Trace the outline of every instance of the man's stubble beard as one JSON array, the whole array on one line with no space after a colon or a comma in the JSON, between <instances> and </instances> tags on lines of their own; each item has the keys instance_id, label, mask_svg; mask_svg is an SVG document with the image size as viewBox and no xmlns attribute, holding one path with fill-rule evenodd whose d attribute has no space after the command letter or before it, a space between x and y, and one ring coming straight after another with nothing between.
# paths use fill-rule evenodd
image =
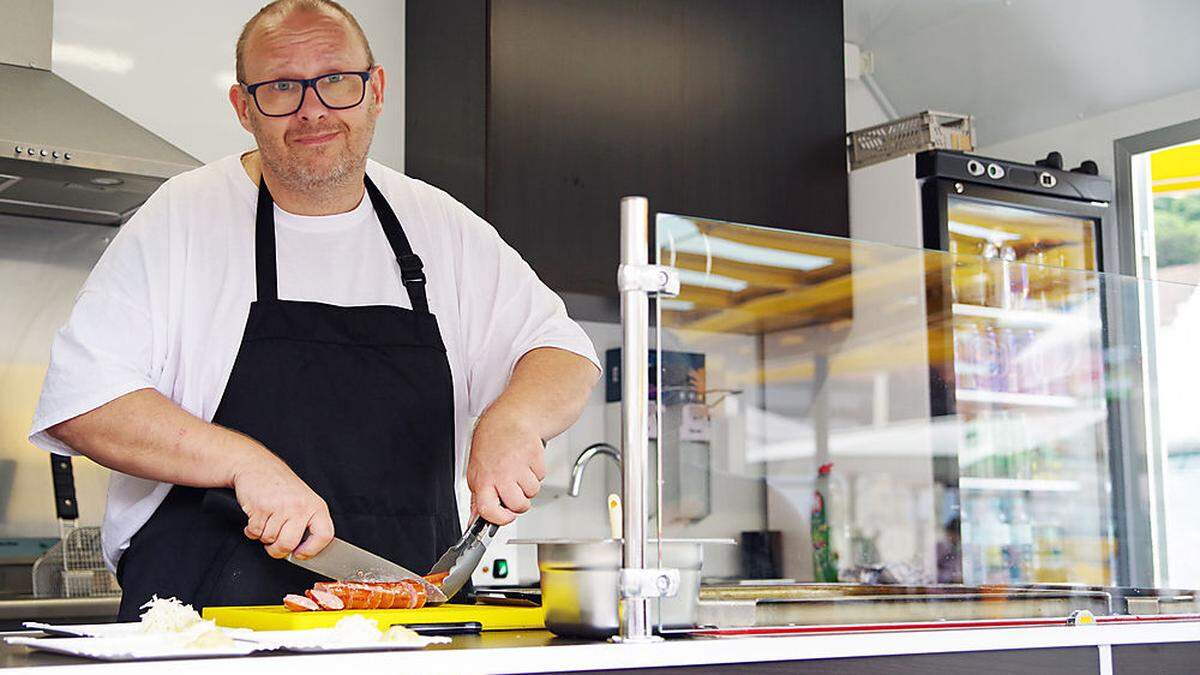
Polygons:
<instances>
[{"instance_id":1,"label":"man's stubble beard","mask_svg":"<svg viewBox=\"0 0 1200 675\"><path fill-rule=\"evenodd\" d=\"M317 199L324 193L331 193L353 182L361 182L376 122L375 105L371 104L363 127L358 134L351 133L350 129L343 125L341 129L346 143L339 151L332 164L314 167L299 161L290 161L285 141L272 137L269 143L258 142L262 162L287 190L306 194ZM266 135L260 134L257 120L252 119L251 124L255 131L256 140Z\"/></svg>"}]
</instances>

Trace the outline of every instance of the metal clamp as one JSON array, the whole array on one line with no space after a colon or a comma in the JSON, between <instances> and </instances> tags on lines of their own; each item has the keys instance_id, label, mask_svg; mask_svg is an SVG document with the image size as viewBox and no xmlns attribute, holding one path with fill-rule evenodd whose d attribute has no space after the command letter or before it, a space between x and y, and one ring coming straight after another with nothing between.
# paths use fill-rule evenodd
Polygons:
<instances>
[{"instance_id":1,"label":"metal clamp","mask_svg":"<svg viewBox=\"0 0 1200 675\"><path fill-rule=\"evenodd\" d=\"M641 265L621 264L618 269L617 284L620 292L639 291L658 294L667 297L676 297L680 291L680 282L678 272L673 267L651 264Z\"/></svg>"},{"instance_id":2,"label":"metal clamp","mask_svg":"<svg viewBox=\"0 0 1200 675\"><path fill-rule=\"evenodd\" d=\"M672 597L677 594L680 582L680 574L678 569L630 568L621 568L619 578L620 593L622 598L649 598Z\"/></svg>"},{"instance_id":3,"label":"metal clamp","mask_svg":"<svg viewBox=\"0 0 1200 675\"><path fill-rule=\"evenodd\" d=\"M1094 615L1091 611L1084 609L1075 610L1067 617L1067 626L1089 626L1098 625Z\"/></svg>"}]
</instances>

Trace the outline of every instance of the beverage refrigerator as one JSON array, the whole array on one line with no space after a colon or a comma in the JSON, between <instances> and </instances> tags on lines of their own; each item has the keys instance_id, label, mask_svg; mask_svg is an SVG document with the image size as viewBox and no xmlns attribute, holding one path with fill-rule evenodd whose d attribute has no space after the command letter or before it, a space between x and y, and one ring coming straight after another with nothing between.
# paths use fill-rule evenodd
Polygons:
<instances>
[{"instance_id":1,"label":"beverage refrigerator","mask_svg":"<svg viewBox=\"0 0 1200 675\"><path fill-rule=\"evenodd\" d=\"M1111 225L1112 182L1085 171L1064 171L1052 161L1029 165L946 151L931 151L916 156L924 248L948 251L955 262L943 268L943 284L931 284L927 297L931 331L931 407L934 418L948 416L957 421L957 454L935 462L935 478L944 491L942 519L948 530L957 527L960 550L953 553L962 564L939 565L939 582L975 585L1069 583L1106 586L1117 582L1110 460L1112 423L1106 395L1103 279L1104 234Z\"/></svg>"}]
</instances>

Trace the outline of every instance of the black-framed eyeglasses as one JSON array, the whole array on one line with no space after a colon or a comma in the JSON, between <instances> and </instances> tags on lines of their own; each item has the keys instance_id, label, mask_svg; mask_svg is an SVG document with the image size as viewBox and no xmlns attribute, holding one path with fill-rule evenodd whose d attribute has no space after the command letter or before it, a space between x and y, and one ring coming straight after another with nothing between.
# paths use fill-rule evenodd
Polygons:
<instances>
[{"instance_id":1,"label":"black-framed eyeglasses","mask_svg":"<svg viewBox=\"0 0 1200 675\"><path fill-rule=\"evenodd\" d=\"M329 109L342 110L358 106L365 99L366 85L374 69L373 65L369 70L336 72L307 79L278 79L242 85L254 100L258 109L263 115L271 117L285 117L299 111L308 88L312 88L323 105Z\"/></svg>"}]
</instances>

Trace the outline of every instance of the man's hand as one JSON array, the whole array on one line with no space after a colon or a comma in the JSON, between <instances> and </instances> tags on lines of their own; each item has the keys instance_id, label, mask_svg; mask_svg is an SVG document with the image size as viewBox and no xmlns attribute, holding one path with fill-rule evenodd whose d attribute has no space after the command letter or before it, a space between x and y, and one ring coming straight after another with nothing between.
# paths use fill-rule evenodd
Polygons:
<instances>
[{"instance_id":1,"label":"man's hand","mask_svg":"<svg viewBox=\"0 0 1200 675\"><path fill-rule=\"evenodd\" d=\"M261 453L255 453L236 469L232 483L239 503L249 519L244 531L247 537L261 542L270 556L277 559L286 557L294 552L296 558L305 559L319 553L334 537L334 529L326 503L279 458L263 448Z\"/></svg>"},{"instance_id":2,"label":"man's hand","mask_svg":"<svg viewBox=\"0 0 1200 675\"><path fill-rule=\"evenodd\" d=\"M541 481L545 478L544 445L535 428L517 416L506 414L499 409L493 409L484 414L477 424L474 432L466 475L467 482L472 494L472 512L497 525L506 525L531 508L531 499L539 492Z\"/></svg>"}]
</instances>

